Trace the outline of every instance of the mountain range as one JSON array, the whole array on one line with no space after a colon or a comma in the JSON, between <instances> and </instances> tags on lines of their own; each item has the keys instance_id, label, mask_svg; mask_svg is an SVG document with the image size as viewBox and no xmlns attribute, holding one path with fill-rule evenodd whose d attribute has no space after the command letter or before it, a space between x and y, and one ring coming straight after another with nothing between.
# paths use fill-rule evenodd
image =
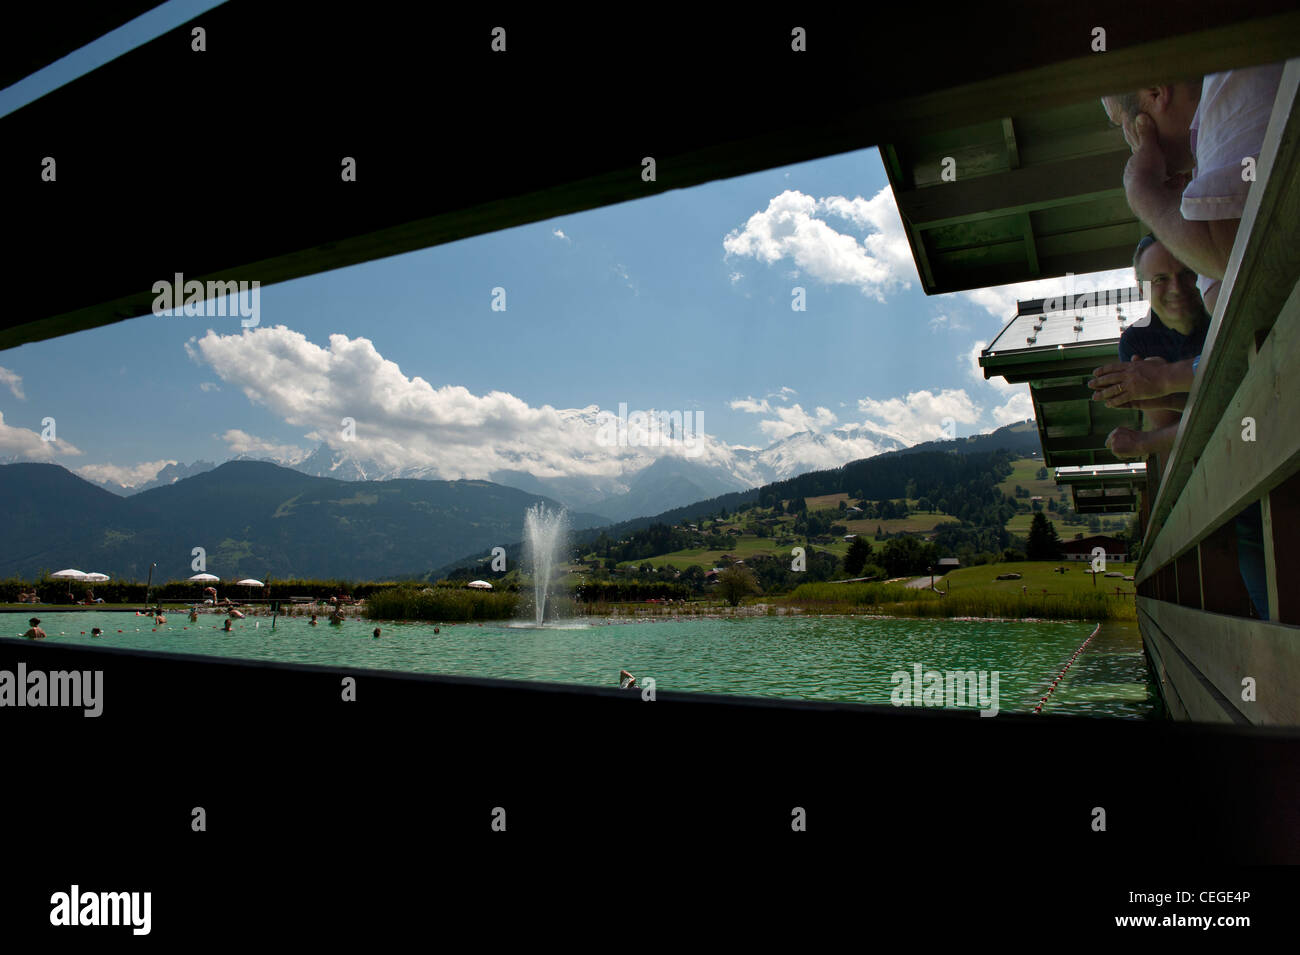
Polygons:
<instances>
[{"instance_id":1,"label":"mountain range","mask_svg":"<svg viewBox=\"0 0 1300 955\"><path fill-rule=\"evenodd\" d=\"M68 567L143 580L156 561L155 579L182 579L195 573L194 548L203 547L207 570L227 580L250 576L375 579L420 577L455 563L488 555L493 547L503 546L518 554L525 509L537 502L556 509L562 502L542 492L549 483L518 474L523 489L487 481L410 478L350 480L315 476L264 461L236 460L188 475L177 465L168 483L123 498L56 465L27 463L0 464L0 525L7 529L7 546L0 550L0 576L31 576ZM616 499L636 518L615 523L602 514L570 508L569 525L575 532L605 526L613 536L658 521L670 523L756 498L767 485L734 490L715 466L666 456L640 470ZM924 451L973 454L1001 447L1021 454L1038 450L1038 434L1030 421L988 434L901 449L866 459L889 469L891 459ZM566 489L571 496L592 491L575 479ZM825 469L785 479L806 483ZM683 495L691 498L685 506L672 503Z\"/></svg>"},{"instance_id":2,"label":"mountain range","mask_svg":"<svg viewBox=\"0 0 1300 955\"><path fill-rule=\"evenodd\" d=\"M69 567L143 581L155 561L154 580L182 579L196 573L194 547L204 549L205 570L224 579L279 577L378 579L419 576L472 550L488 555L493 547L509 545L522 539L524 511L535 502L558 508L554 500L484 481L393 480L351 482L315 477L265 462L232 461L200 474L126 498L109 493L57 465L20 463L0 466L0 525L7 529L7 546L0 550L0 576L32 576ZM605 522L594 514L571 513L570 526L583 529Z\"/></svg>"},{"instance_id":3,"label":"mountain range","mask_svg":"<svg viewBox=\"0 0 1300 955\"><path fill-rule=\"evenodd\" d=\"M494 471L486 477L491 482L553 499L573 510L588 512L616 522L651 515L727 493L751 489L806 472L909 447L901 438L873 428L853 427L820 432L803 431L781 439L762 449L711 443L702 460L675 454L645 455L631 463L621 474L536 477L524 468ZM439 480L437 467L389 467L354 456L350 451L321 444L312 453L285 458L258 458L245 454L232 459L268 461L312 476L346 481ZM105 481L99 485L116 494L128 497L213 470L217 465L203 460L191 464L169 463L149 482L129 487Z\"/></svg>"}]
</instances>

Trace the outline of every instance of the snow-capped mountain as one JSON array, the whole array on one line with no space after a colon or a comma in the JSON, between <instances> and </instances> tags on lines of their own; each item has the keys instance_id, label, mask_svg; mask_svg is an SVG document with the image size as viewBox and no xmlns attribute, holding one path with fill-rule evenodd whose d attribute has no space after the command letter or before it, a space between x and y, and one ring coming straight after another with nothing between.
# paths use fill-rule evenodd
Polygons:
<instances>
[{"instance_id":1,"label":"snow-capped mountain","mask_svg":"<svg viewBox=\"0 0 1300 955\"><path fill-rule=\"evenodd\" d=\"M756 487L813 470L838 467L846 463L909 446L898 437L870 427L851 427L818 432L804 431L781 439L764 448L730 446L709 437L690 458L677 453L641 453L622 457L622 473L537 477L528 470L528 461L520 460L518 468L496 470L487 476L491 482L559 500L569 508L622 520L653 514L731 492ZM232 460L268 461L313 476L349 481L408 479L446 480L436 465L386 466L323 443L308 454L276 457L243 453ZM134 487L102 486L124 497L214 469L213 463L200 461L191 465L169 464L150 482ZM562 412L585 426L597 426L601 420L589 409Z\"/></svg>"}]
</instances>

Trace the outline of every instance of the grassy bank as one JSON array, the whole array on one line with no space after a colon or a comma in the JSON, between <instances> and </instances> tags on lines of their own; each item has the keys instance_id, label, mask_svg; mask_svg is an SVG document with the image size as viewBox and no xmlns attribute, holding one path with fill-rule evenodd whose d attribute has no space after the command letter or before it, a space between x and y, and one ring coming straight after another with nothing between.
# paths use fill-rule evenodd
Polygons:
<instances>
[{"instance_id":1,"label":"grassy bank","mask_svg":"<svg viewBox=\"0 0 1300 955\"><path fill-rule=\"evenodd\" d=\"M946 597L927 589L911 589L898 584L872 583L848 584L812 583L801 585L785 598L774 598L779 603L818 613L874 613L900 616L1029 618L1083 620L1136 620L1131 583L1098 576L1095 589L1084 564L1074 564L1068 574L1052 574L1051 567L1060 565L1048 562L1001 563L956 571L936 586L947 591ZM994 581L996 574L1022 572L1021 581ZM1117 565L1116 569L1128 572L1128 565ZM1115 593L1116 583L1121 584L1121 595Z\"/></svg>"},{"instance_id":2,"label":"grassy bank","mask_svg":"<svg viewBox=\"0 0 1300 955\"><path fill-rule=\"evenodd\" d=\"M515 617L519 609L520 594L500 591L484 591L465 588L441 587L426 588L398 587L372 593L366 601L365 612L368 618L376 620L477 621L509 619Z\"/></svg>"}]
</instances>

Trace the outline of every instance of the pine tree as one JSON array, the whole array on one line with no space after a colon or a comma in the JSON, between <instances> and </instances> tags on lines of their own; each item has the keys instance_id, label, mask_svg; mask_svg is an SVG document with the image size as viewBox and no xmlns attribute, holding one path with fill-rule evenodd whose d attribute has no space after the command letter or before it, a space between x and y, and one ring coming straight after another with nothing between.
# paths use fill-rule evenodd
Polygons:
<instances>
[{"instance_id":1,"label":"pine tree","mask_svg":"<svg viewBox=\"0 0 1300 955\"><path fill-rule=\"evenodd\" d=\"M857 577L873 554L870 544L861 536L857 536L851 543L844 560L844 567L847 577Z\"/></svg>"},{"instance_id":2,"label":"pine tree","mask_svg":"<svg viewBox=\"0 0 1300 955\"><path fill-rule=\"evenodd\" d=\"M1048 520L1043 512L1039 511L1034 514L1028 536L1027 543L1027 559L1032 560L1052 560L1061 558L1061 542L1053 524Z\"/></svg>"}]
</instances>

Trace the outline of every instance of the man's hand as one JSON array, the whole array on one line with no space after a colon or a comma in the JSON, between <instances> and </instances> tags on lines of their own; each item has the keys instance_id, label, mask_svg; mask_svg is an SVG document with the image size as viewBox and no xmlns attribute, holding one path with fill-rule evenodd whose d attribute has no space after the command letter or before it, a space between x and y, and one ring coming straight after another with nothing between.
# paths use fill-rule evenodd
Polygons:
<instances>
[{"instance_id":1,"label":"man's hand","mask_svg":"<svg viewBox=\"0 0 1300 955\"><path fill-rule=\"evenodd\" d=\"M1124 427L1116 427L1107 438L1106 447L1118 458L1124 459L1133 458L1142 458L1147 456L1146 438L1143 433Z\"/></svg>"},{"instance_id":2,"label":"man's hand","mask_svg":"<svg viewBox=\"0 0 1300 955\"><path fill-rule=\"evenodd\" d=\"M1154 123L1146 113L1140 113L1130 122L1125 120L1124 133L1133 153L1125 168L1123 182L1130 207L1139 218L1152 226L1161 218L1160 214L1172 208L1177 209L1183 190L1191 179L1188 173L1170 173Z\"/></svg>"},{"instance_id":3,"label":"man's hand","mask_svg":"<svg viewBox=\"0 0 1300 955\"><path fill-rule=\"evenodd\" d=\"M1094 390L1093 400L1106 402L1108 407L1129 407L1131 402L1162 397L1171 392L1166 376L1167 364L1163 358L1155 357L1146 360L1135 354L1129 363L1118 362L1105 365L1095 369L1087 385Z\"/></svg>"}]
</instances>

